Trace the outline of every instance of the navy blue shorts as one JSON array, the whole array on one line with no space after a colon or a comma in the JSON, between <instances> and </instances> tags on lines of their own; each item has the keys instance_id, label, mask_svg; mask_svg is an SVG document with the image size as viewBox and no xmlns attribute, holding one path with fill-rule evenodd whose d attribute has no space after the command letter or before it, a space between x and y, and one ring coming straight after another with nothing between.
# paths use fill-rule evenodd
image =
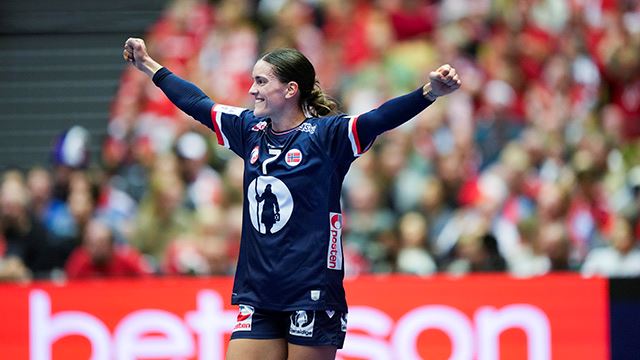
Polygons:
<instances>
[{"instance_id":1,"label":"navy blue shorts","mask_svg":"<svg viewBox=\"0 0 640 360\"><path fill-rule=\"evenodd\" d=\"M239 311L236 324L231 335L231 339L277 339L284 338L291 344L306 346L335 346L340 350L343 346L346 334L347 318L345 313L327 310L312 311L308 310L288 311L284 312L255 309L251 306L240 304Z\"/></svg>"}]
</instances>

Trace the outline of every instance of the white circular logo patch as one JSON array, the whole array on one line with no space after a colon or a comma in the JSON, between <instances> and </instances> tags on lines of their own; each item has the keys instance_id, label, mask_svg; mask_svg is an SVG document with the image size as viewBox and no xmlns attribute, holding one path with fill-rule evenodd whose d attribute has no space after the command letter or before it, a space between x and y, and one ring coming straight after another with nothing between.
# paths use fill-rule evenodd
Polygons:
<instances>
[{"instance_id":1,"label":"white circular logo patch","mask_svg":"<svg viewBox=\"0 0 640 360\"><path fill-rule=\"evenodd\" d=\"M300 164L302 160L302 154L300 150L296 149L291 149L286 153L285 158L285 162L290 166L296 166Z\"/></svg>"},{"instance_id":2,"label":"white circular logo patch","mask_svg":"<svg viewBox=\"0 0 640 360\"><path fill-rule=\"evenodd\" d=\"M250 183L246 192L249 203L249 213L253 227L259 232L263 234L272 234L282 229L286 224L291 216L293 208L293 202L290 191L283 182L276 178L271 176L259 176Z\"/></svg>"}]
</instances>

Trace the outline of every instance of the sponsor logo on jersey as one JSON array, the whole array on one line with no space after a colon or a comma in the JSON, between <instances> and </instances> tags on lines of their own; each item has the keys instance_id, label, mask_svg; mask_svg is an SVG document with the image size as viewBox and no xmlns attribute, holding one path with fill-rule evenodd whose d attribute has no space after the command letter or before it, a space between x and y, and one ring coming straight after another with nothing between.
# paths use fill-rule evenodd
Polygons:
<instances>
[{"instance_id":1,"label":"sponsor logo on jersey","mask_svg":"<svg viewBox=\"0 0 640 360\"><path fill-rule=\"evenodd\" d=\"M342 260L343 256L342 251L341 237L342 231L342 216L340 213L336 213L330 212L330 228L329 235L330 233L327 260L327 265L328 269L337 270L342 270Z\"/></svg>"},{"instance_id":2,"label":"sponsor logo on jersey","mask_svg":"<svg viewBox=\"0 0 640 360\"><path fill-rule=\"evenodd\" d=\"M252 317L255 311L253 307L251 306L240 304L239 307L239 312L237 316L237 321L233 329L233 332L238 331L251 331L252 327Z\"/></svg>"},{"instance_id":3,"label":"sponsor logo on jersey","mask_svg":"<svg viewBox=\"0 0 640 360\"><path fill-rule=\"evenodd\" d=\"M255 146L253 150L251 151L250 162L252 164L253 164L258 160L259 156L259 146Z\"/></svg>"},{"instance_id":4,"label":"sponsor logo on jersey","mask_svg":"<svg viewBox=\"0 0 640 360\"><path fill-rule=\"evenodd\" d=\"M304 337L312 337L315 320L315 311L298 310L290 315L290 326L289 333L292 335Z\"/></svg>"},{"instance_id":5,"label":"sponsor logo on jersey","mask_svg":"<svg viewBox=\"0 0 640 360\"><path fill-rule=\"evenodd\" d=\"M285 162L290 166L296 166L300 164L302 160L302 153L300 150L296 149L291 149L286 153L285 158Z\"/></svg>"},{"instance_id":6,"label":"sponsor logo on jersey","mask_svg":"<svg viewBox=\"0 0 640 360\"><path fill-rule=\"evenodd\" d=\"M267 122L266 121L262 121L254 125L251 129L251 131L260 131L264 130L267 126Z\"/></svg>"},{"instance_id":7,"label":"sponsor logo on jersey","mask_svg":"<svg viewBox=\"0 0 640 360\"><path fill-rule=\"evenodd\" d=\"M298 131L305 132L312 134L314 134L316 130L317 126L316 125L312 125L308 123L303 123L298 129Z\"/></svg>"}]
</instances>

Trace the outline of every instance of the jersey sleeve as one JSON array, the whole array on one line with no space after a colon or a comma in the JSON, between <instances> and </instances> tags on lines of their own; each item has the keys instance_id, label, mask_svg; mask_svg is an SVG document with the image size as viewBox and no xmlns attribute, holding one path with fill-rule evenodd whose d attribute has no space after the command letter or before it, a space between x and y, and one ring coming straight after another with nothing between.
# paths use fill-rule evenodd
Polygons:
<instances>
[{"instance_id":1,"label":"jersey sleeve","mask_svg":"<svg viewBox=\"0 0 640 360\"><path fill-rule=\"evenodd\" d=\"M362 140L358 130L358 116L348 116L344 115L330 116L319 119L319 135L325 149L327 149L329 157L334 161L339 163L344 162L351 162L366 152L370 147L374 139L364 142Z\"/></svg>"},{"instance_id":2,"label":"jersey sleeve","mask_svg":"<svg viewBox=\"0 0 640 360\"><path fill-rule=\"evenodd\" d=\"M359 134L359 143L369 144L374 141L376 137L384 132L397 127L410 120L433 103L433 100L426 99L422 93L422 87L404 95L388 100L377 108L358 116L354 126L358 131L354 129L352 133Z\"/></svg>"},{"instance_id":3,"label":"jersey sleeve","mask_svg":"<svg viewBox=\"0 0 640 360\"><path fill-rule=\"evenodd\" d=\"M239 155L243 156L244 133L258 121L253 114L253 112L243 108L219 104L215 103L195 85L177 76L167 69L162 67L153 77L153 81L178 108L215 132L218 144L230 149Z\"/></svg>"},{"instance_id":4,"label":"jersey sleeve","mask_svg":"<svg viewBox=\"0 0 640 360\"><path fill-rule=\"evenodd\" d=\"M422 87L407 94L388 100L379 107L368 112L357 116L349 116L345 115L331 116L320 119L324 132L322 136L333 160L347 160L352 161L363 154L371 147L377 136L410 120L434 102L422 96Z\"/></svg>"},{"instance_id":5,"label":"jersey sleeve","mask_svg":"<svg viewBox=\"0 0 640 360\"><path fill-rule=\"evenodd\" d=\"M252 123L256 122L252 112L246 109L238 107L220 104L214 104L211 109L211 122L216 138L218 144L226 148L230 149L241 157L243 156L244 142L244 137Z\"/></svg>"}]
</instances>

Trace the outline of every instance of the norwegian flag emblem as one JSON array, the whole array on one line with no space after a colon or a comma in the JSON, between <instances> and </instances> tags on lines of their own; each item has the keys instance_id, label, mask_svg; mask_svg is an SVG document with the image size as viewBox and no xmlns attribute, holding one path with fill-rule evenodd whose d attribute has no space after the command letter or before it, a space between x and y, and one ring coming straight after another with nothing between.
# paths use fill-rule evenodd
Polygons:
<instances>
[{"instance_id":1,"label":"norwegian flag emblem","mask_svg":"<svg viewBox=\"0 0 640 360\"><path fill-rule=\"evenodd\" d=\"M285 156L285 162L290 166L295 166L299 165L302 160L302 154L300 150L296 149L291 149L293 150L288 151Z\"/></svg>"}]
</instances>

